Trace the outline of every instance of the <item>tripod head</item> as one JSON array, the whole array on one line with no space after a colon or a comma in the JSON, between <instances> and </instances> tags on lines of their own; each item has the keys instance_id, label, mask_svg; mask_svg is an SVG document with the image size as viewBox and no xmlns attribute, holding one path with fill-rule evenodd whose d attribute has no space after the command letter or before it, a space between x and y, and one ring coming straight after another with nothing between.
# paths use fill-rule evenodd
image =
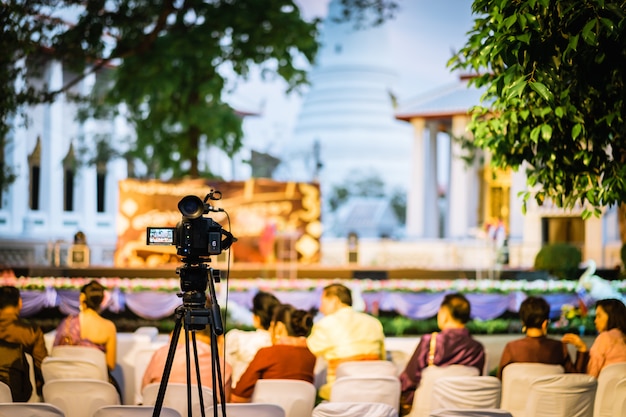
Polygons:
<instances>
[{"instance_id":1,"label":"tripod head","mask_svg":"<svg viewBox=\"0 0 626 417\"><path fill-rule=\"evenodd\" d=\"M223 329L220 310L215 292L214 282L220 282L220 271L212 268L196 259L183 258L184 266L177 268L176 272L180 277L180 285L182 292L177 295L182 298L183 302L181 308L184 313L185 323L185 328L189 330L200 330L204 329L206 325L211 325L215 334L219 335L223 334ZM209 288L210 300L207 304L206 291Z\"/></svg>"}]
</instances>

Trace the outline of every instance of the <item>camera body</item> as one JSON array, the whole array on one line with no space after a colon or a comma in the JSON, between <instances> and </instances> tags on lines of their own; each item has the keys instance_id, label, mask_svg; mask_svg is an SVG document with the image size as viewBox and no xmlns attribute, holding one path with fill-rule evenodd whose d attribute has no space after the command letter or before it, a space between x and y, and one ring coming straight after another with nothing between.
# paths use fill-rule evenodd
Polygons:
<instances>
[{"instance_id":1,"label":"camera body","mask_svg":"<svg viewBox=\"0 0 626 417\"><path fill-rule=\"evenodd\" d=\"M199 263L207 259L212 255L217 255L228 248L236 240L231 233L222 228L219 223L204 215L211 211L224 211L220 209L216 209L205 202L209 199L221 199L221 193L212 191L207 196L204 201L198 197L191 195L182 198L177 205L183 217L176 227L147 227L147 245L175 245L177 249L177 254L182 257L185 263Z\"/></svg>"}]
</instances>

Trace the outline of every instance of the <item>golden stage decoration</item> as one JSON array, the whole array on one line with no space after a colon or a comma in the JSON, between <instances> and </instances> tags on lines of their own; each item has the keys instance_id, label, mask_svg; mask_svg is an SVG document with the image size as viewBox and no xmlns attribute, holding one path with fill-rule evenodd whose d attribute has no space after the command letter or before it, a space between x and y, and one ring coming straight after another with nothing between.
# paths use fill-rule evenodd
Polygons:
<instances>
[{"instance_id":1,"label":"golden stage decoration","mask_svg":"<svg viewBox=\"0 0 626 417\"><path fill-rule=\"evenodd\" d=\"M212 190L221 191L223 198L218 201L208 201L213 207L224 209L228 216L223 212L211 212L205 215L217 222L239 240L229 248L234 262L265 263L280 262L288 259L277 259L276 247L288 239L293 250L289 260L301 263L317 263L320 257L321 215L320 193L318 184L273 181L268 179L255 179L231 182L204 180L189 180L165 182L150 180L127 179L119 182L119 210L117 224L118 237L115 258L115 267L148 267L180 262L174 246L146 246L146 227L174 227L182 218L177 206L181 198L187 195L194 195L204 199L205 195Z\"/></svg>"}]
</instances>

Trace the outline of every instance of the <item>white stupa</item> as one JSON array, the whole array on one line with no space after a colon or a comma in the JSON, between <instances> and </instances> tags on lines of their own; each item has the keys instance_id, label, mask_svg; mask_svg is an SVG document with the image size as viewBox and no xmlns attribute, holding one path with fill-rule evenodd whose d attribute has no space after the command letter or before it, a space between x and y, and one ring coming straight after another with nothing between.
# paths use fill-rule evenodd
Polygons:
<instances>
[{"instance_id":1,"label":"white stupa","mask_svg":"<svg viewBox=\"0 0 626 417\"><path fill-rule=\"evenodd\" d=\"M409 185L412 136L410 125L395 119L391 92L395 76L388 46L387 25L357 29L353 22L337 22L334 18L338 17L341 9L340 1L332 0L321 33L321 48L315 66L310 74L311 88L305 95L295 126L293 138L285 147L283 169L288 171L292 180L307 181L318 179L324 193L335 184L343 183L352 171L358 170L368 175L377 174L389 189L400 187L406 190ZM322 165L320 169L316 168L318 156Z\"/></svg>"}]
</instances>

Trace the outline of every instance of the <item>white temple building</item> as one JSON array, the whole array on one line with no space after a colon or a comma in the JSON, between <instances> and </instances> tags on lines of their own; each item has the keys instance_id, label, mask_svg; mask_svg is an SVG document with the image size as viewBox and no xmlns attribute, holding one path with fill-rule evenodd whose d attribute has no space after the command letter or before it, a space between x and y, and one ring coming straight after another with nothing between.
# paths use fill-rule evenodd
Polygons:
<instances>
[{"instance_id":1,"label":"white temple building","mask_svg":"<svg viewBox=\"0 0 626 417\"><path fill-rule=\"evenodd\" d=\"M84 144L93 145L95 135L107 133L118 140L118 148L129 133L128 125L120 119L105 121L88 120L82 124L76 121L77 106L62 94L55 103L33 107L30 112L27 126L21 118L14 120L14 128L9 137L10 144L5 151L6 163L17 172L17 179L2 196L0 211L0 264L16 265L35 264L60 265L62 258L66 259L68 249L74 242L74 235L81 230L85 234L91 251L90 256L91 262L97 264L111 264L117 236L115 226L117 208L117 193L118 181L127 177L126 162L119 159L103 164L84 166L78 164L78 153L79 137L85 137ZM59 90L75 75L56 61L47 61L40 83L48 85L49 92ZM91 74L73 88L83 93L90 91L96 82L96 76Z\"/></svg>"},{"instance_id":2,"label":"white temple building","mask_svg":"<svg viewBox=\"0 0 626 417\"><path fill-rule=\"evenodd\" d=\"M376 175L381 178L389 190L397 188L408 191L410 174L411 131L410 126L395 119L392 93L396 76L390 55L387 32L389 23L365 30L356 29L353 23L334 21L340 12L340 1L332 0L329 6L329 12L322 29L321 47L315 66L310 73L311 88L304 97L291 140L285 146L282 169L293 180L309 181L313 178L318 180L322 187L322 193L329 191L332 186L342 183L351 175L358 171L362 174Z\"/></svg>"}]
</instances>

